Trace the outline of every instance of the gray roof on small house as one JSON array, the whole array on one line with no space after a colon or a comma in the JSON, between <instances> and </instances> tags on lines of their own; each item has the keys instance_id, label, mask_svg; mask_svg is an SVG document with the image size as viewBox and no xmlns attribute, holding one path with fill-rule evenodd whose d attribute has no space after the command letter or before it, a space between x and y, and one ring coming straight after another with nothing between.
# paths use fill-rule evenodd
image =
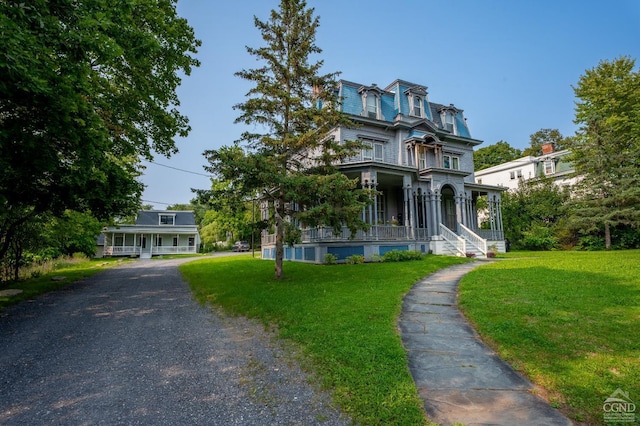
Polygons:
<instances>
[{"instance_id":1,"label":"gray roof on small house","mask_svg":"<svg viewBox=\"0 0 640 426\"><path fill-rule=\"evenodd\" d=\"M156 210L142 210L138 212L136 220L136 225L151 226L159 224L159 217L162 215L172 215L175 217L174 226L195 226L195 217L193 211Z\"/></svg>"}]
</instances>

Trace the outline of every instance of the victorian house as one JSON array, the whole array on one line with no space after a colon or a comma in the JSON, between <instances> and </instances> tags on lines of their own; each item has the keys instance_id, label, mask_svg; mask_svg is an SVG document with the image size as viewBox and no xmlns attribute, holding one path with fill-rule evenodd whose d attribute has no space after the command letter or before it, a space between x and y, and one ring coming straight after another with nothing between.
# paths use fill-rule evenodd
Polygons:
<instances>
[{"instance_id":1,"label":"victorian house","mask_svg":"<svg viewBox=\"0 0 640 426\"><path fill-rule=\"evenodd\" d=\"M366 148L340 165L340 171L352 178L358 178L362 187L375 189L378 195L362 213L364 220L371 225L367 232L359 231L354 239L346 228L341 234L336 234L329 228L303 229L300 243L285 249L285 259L315 262L322 262L325 254L330 253L341 259L356 253L371 258L391 250L417 250L425 253L485 256L488 251L501 251L505 250L499 197L503 188L476 183L474 176L473 149L483 142L472 138L462 110L451 104L447 105L434 103L429 100L426 87L398 79L383 89L375 85L367 85L341 80L338 84L341 109L360 125L355 129L336 128L332 136L341 141L356 139L365 142ZM273 235L263 234L262 239L262 258L273 258L275 254L275 240ZM487 221L481 224L478 218L479 208Z\"/></svg>"}]
</instances>

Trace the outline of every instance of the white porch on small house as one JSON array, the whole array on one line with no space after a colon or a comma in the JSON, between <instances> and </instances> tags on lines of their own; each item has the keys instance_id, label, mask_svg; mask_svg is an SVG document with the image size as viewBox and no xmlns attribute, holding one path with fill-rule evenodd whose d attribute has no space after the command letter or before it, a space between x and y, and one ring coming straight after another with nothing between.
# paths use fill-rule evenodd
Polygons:
<instances>
[{"instance_id":1,"label":"white porch on small house","mask_svg":"<svg viewBox=\"0 0 640 426\"><path fill-rule=\"evenodd\" d=\"M148 232L137 230L129 230L122 229L104 233L105 237L104 256L136 256L142 258L148 258L158 255L198 253L199 240L198 235L193 233L178 233Z\"/></svg>"}]
</instances>

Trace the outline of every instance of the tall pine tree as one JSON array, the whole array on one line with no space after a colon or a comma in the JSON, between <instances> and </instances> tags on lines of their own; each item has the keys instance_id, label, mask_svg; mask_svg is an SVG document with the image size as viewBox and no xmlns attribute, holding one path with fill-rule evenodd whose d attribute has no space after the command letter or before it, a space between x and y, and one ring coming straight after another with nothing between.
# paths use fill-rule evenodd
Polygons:
<instances>
[{"instance_id":1,"label":"tall pine tree","mask_svg":"<svg viewBox=\"0 0 640 426\"><path fill-rule=\"evenodd\" d=\"M578 204L573 218L585 230L604 229L606 249L611 248L611 228L619 226L637 227L640 222L640 73L634 70L635 61L627 56L611 61L601 61L597 67L586 71L574 89L578 99L575 122L581 126L571 146L576 174L581 178L577 186Z\"/></svg>"},{"instance_id":2,"label":"tall pine tree","mask_svg":"<svg viewBox=\"0 0 640 426\"><path fill-rule=\"evenodd\" d=\"M337 107L339 100L335 91L337 73L321 74L322 61L312 62L312 56L322 52L314 43L319 20L303 0L281 0L279 10L272 10L268 22L254 17L255 25L261 33L266 46L258 48L247 47L248 53L256 57L263 65L259 68L239 71L236 75L252 83L245 102L234 107L242 113L235 121L258 131L246 131L234 145L204 152L210 164L206 169L218 178L211 191L199 191L200 198L211 201L221 197L236 198L257 196L269 206L269 222L275 229L276 258L275 263L275 278L280 279L283 275L284 244L294 242L299 234L298 225L318 226L327 225L340 232L344 223L353 232L366 226L361 219L362 208L369 202L369 193L356 188L357 182L346 177L337 170L335 165L361 147L358 142L337 143L331 135L331 131L339 127L354 127L353 123Z\"/></svg>"}]
</instances>

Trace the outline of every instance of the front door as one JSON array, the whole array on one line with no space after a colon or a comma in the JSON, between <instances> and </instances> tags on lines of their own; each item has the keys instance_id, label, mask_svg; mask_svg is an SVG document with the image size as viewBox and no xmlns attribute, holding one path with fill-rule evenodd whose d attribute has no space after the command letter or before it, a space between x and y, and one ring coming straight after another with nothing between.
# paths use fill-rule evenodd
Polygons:
<instances>
[{"instance_id":1,"label":"front door","mask_svg":"<svg viewBox=\"0 0 640 426\"><path fill-rule=\"evenodd\" d=\"M442 216L443 224L449 229L454 232L457 232L457 221L456 208L453 189L447 186L442 189Z\"/></svg>"}]
</instances>

